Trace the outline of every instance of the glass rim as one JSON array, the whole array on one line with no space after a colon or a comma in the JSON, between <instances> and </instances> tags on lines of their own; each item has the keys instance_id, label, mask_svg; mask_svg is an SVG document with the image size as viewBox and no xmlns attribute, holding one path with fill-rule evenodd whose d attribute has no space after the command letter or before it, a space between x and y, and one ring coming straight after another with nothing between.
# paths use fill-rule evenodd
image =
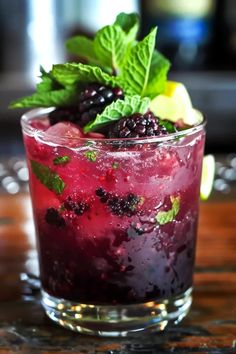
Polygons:
<instances>
[{"instance_id":1,"label":"glass rim","mask_svg":"<svg viewBox=\"0 0 236 354\"><path fill-rule=\"evenodd\" d=\"M56 137L58 139L57 144L60 145L60 142L65 145L66 141L90 142L108 144L112 144L116 142L122 142L129 143L130 145L134 144L157 143L170 142L175 140L183 136L188 136L198 132L204 129L206 125L207 121L205 115L200 111L194 108L193 107L193 111L201 116L202 120L198 123L186 129L165 135L161 136L155 136L139 138L106 138L84 137L70 137L66 136ZM28 111L24 113L21 117L21 125L23 133L25 133L30 136L39 138L44 140L44 142L49 142L53 140L55 141L55 135L49 134L48 135L47 131L43 131L33 127L29 124L29 120L38 117L46 115L55 109L55 107L47 108L40 108L40 107Z\"/></svg>"}]
</instances>

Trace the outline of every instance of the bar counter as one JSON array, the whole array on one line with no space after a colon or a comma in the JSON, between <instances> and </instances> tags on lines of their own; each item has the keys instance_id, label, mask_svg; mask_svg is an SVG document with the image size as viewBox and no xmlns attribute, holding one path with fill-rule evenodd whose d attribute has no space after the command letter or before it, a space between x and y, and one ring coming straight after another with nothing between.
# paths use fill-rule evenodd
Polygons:
<instances>
[{"instance_id":1,"label":"bar counter","mask_svg":"<svg viewBox=\"0 0 236 354\"><path fill-rule=\"evenodd\" d=\"M143 354L162 353L236 353L236 200L226 201L217 201L211 200L200 205L200 213L197 254L194 284L193 303L190 314L177 326L169 328L163 333L145 335L139 334L135 336L122 338L99 338L78 334L62 328L53 323L45 316L40 304L40 296L36 277L27 278L27 274L37 274L37 263L33 225L28 193L20 193L14 196L0 195L0 287L0 354L25 353L35 354L41 353L45 354L58 353L62 354L75 353Z\"/></svg>"}]
</instances>

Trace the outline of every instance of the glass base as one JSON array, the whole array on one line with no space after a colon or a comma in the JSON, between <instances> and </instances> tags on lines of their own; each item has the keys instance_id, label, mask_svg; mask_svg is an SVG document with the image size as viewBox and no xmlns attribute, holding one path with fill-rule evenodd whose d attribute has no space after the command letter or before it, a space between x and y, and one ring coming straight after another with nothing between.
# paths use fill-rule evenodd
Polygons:
<instances>
[{"instance_id":1,"label":"glass base","mask_svg":"<svg viewBox=\"0 0 236 354\"><path fill-rule=\"evenodd\" d=\"M163 299L140 304L128 305L120 305L112 306L102 305L82 304L61 299L54 297L42 290L42 304L48 316L55 322L64 327L81 333L102 336L113 336L111 337L126 336L137 332L144 331L155 332L164 330L167 325L180 322L186 315L190 308L192 301L192 287L180 295L167 299Z\"/></svg>"}]
</instances>

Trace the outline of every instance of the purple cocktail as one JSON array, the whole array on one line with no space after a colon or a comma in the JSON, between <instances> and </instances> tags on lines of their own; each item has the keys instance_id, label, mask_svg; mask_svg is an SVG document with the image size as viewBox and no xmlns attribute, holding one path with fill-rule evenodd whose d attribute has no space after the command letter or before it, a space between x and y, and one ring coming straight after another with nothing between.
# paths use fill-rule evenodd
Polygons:
<instances>
[{"instance_id":1,"label":"purple cocktail","mask_svg":"<svg viewBox=\"0 0 236 354\"><path fill-rule=\"evenodd\" d=\"M151 326L162 328L171 320L177 321L185 315L190 306L198 215L198 206L201 170L205 136L203 124L177 133L143 139L116 140L112 139L95 139L80 137L80 131L70 124L61 123L51 128L44 109L27 113L22 120L27 157L30 170L30 185L38 243L40 269L43 292L43 304L49 316L64 326L86 332L96 332L112 333L136 330ZM142 312L141 320L137 318Z\"/></svg>"}]
</instances>

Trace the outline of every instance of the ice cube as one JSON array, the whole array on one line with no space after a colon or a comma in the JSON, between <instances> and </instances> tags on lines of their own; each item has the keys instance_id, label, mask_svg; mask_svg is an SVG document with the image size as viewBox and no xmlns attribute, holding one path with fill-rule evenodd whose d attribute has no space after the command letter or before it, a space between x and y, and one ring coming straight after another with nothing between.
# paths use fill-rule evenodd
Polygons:
<instances>
[{"instance_id":1,"label":"ice cube","mask_svg":"<svg viewBox=\"0 0 236 354\"><path fill-rule=\"evenodd\" d=\"M70 122L60 122L50 127L46 130L46 140L55 143L59 144L61 143L65 143L70 146L74 146L79 145L79 140L77 139L83 138L85 137L81 129L76 125Z\"/></svg>"},{"instance_id":2,"label":"ice cube","mask_svg":"<svg viewBox=\"0 0 236 354\"><path fill-rule=\"evenodd\" d=\"M36 119L32 119L30 122L30 125L34 128L41 131L44 131L48 129L50 125L49 120L46 116L45 118Z\"/></svg>"},{"instance_id":3,"label":"ice cube","mask_svg":"<svg viewBox=\"0 0 236 354\"><path fill-rule=\"evenodd\" d=\"M84 137L84 135L82 131L79 127L74 124L70 122L60 122L52 126L47 129L47 134L53 136L61 138L67 137L65 138L79 138Z\"/></svg>"}]
</instances>

